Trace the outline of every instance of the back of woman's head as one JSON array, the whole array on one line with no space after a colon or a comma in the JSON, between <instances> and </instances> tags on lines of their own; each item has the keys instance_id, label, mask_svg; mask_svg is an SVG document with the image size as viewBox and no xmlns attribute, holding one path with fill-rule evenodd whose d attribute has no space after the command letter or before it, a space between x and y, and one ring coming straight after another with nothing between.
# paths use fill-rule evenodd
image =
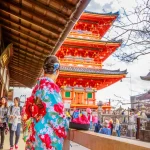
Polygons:
<instances>
[{"instance_id":1,"label":"back of woman's head","mask_svg":"<svg viewBox=\"0 0 150 150\"><path fill-rule=\"evenodd\" d=\"M55 73L56 70L59 70L60 66L59 62L57 57L53 55L48 56L46 59L45 59L43 67L45 75L46 74L51 74Z\"/></svg>"}]
</instances>

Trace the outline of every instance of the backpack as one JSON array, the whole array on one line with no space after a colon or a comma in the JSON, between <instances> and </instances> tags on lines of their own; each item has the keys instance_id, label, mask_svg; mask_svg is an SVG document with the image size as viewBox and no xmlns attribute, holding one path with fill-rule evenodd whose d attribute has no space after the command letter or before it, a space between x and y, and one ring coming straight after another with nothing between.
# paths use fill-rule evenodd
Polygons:
<instances>
[{"instance_id":1,"label":"backpack","mask_svg":"<svg viewBox=\"0 0 150 150\"><path fill-rule=\"evenodd\" d=\"M14 106L10 106L10 115L12 112L12 110ZM22 106L18 106L20 107L20 116L22 112Z\"/></svg>"}]
</instances>

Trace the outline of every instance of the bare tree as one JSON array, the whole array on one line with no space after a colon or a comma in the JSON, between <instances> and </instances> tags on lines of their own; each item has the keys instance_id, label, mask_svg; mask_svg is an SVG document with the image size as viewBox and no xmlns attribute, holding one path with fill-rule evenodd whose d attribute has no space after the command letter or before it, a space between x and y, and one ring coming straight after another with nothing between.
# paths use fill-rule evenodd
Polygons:
<instances>
[{"instance_id":1,"label":"bare tree","mask_svg":"<svg viewBox=\"0 0 150 150\"><path fill-rule=\"evenodd\" d=\"M137 0L137 5L134 9L133 7L133 11L127 12L123 7L116 21L109 32L106 36L105 38L110 41L117 41L121 39L122 40L122 44L118 51L113 55L118 58L122 61L128 62L132 62L140 57L140 56L150 54L150 0Z\"/></svg>"}]
</instances>

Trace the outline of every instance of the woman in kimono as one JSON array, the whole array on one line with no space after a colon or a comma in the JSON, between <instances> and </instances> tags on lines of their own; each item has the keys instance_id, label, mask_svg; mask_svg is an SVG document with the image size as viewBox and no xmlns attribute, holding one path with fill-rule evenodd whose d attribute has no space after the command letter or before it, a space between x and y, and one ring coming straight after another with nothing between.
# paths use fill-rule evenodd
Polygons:
<instances>
[{"instance_id":1,"label":"woman in kimono","mask_svg":"<svg viewBox=\"0 0 150 150\"><path fill-rule=\"evenodd\" d=\"M54 56L53 55L46 58L44 64L43 68L44 70L44 76L38 79L37 83L32 92L32 96L28 98L25 104L24 110L23 121L24 140L26 143L26 150L62 150L63 146L63 141L67 134L68 125L67 120L64 114L64 107L60 94L60 90L58 86L56 84L56 80L59 74L59 70L60 66L58 59Z\"/></svg>"}]
</instances>

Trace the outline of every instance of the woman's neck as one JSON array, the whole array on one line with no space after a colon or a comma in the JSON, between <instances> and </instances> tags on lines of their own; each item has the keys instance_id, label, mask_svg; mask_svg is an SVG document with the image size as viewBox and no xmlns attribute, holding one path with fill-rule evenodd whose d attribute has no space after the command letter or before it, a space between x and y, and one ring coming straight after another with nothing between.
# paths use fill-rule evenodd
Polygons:
<instances>
[{"instance_id":1,"label":"woman's neck","mask_svg":"<svg viewBox=\"0 0 150 150\"><path fill-rule=\"evenodd\" d=\"M44 74L44 78L45 77L51 78L55 83L56 79L55 81L55 76L52 74Z\"/></svg>"}]
</instances>

